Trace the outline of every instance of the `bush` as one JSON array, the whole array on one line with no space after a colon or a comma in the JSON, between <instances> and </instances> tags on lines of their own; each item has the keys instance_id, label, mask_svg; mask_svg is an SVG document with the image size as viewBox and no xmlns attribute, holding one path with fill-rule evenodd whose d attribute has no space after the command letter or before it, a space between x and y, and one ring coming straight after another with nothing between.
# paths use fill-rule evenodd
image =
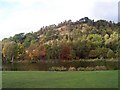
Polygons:
<instances>
[{"instance_id":1,"label":"bush","mask_svg":"<svg viewBox=\"0 0 120 90\"><path fill-rule=\"evenodd\" d=\"M77 71L88 71L101 70L106 70L108 69L104 66L97 66L95 67L85 67L87 68L81 67L77 68Z\"/></svg>"},{"instance_id":2,"label":"bush","mask_svg":"<svg viewBox=\"0 0 120 90\"><path fill-rule=\"evenodd\" d=\"M75 67L71 67L67 70L70 71L76 71L76 68Z\"/></svg>"},{"instance_id":3,"label":"bush","mask_svg":"<svg viewBox=\"0 0 120 90\"><path fill-rule=\"evenodd\" d=\"M77 60L69 61L61 62L57 64L54 64L56 65L52 67L48 70L57 71L68 71L66 70L71 71L76 71L74 70L79 71L86 71L101 70L118 70L118 65L120 62L119 63L117 59L105 60L107 59L94 59L88 60L90 59L86 60ZM63 67L58 67L61 66Z\"/></svg>"},{"instance_id":4,"label":"bush","mask_svg":"<svg viewBox=\"0 0 120 90\"><path fill-rule=\"evenodd\" d=\"M94 71L94 67L89 67L83 68L85 67L81 67L77 68L77 71Z\"/></svg>"},{"instance_id":5,"label":"bush","mask_svg":"<svg viewBox=\"0 0 120 90\"><path fill-rule=\"evenodd\" d=\"M114 59L110 60L109 58L109 60L105 59L94 59L88 60L90 59L86 60L88 59L84 60L75 61L75 60L68 63L67 64L67 60L66 63L63 63L62 66L65 66L69 68L70 66L73 67L77 68L82 67L84 68L89 67L103 66L105 66L107 69L112 70L118 70L118 62L119 64L118 60Z\"/></svg>"},{"instance_id":6,"label":"bush","mask_svg":"<svg viewBox=\"0 0 120 90\"><path fill-rule=\"evenodd\" d=\"M78 70L76 71L84 71L86 69L82 67L80 67L76 69Z\"/></svg>"},{"instance_id":7,"label":"bush","mask_svg":"<svg viewBox=\"0 0 120 90\"><path fill-rule=\"evenodd\" d=\"M92 67L86 67L85 70L88 71L94 71L94 68Z\"/></svg>"},{"instance_id":8,"label":"bush","mask_svg":"<svg viewBox=\"0 0 120 90\"><path fill-rule=\"evenodd\" d=\"M51 71L67 71L67 67L66 69L63 65L62 67L52 67L48 69Z\"/></svg>"},{"instance_id":9,"label":"bush","mask_svg":"<svg viewBox=\"0 0 120 90\"><path fill-rule=\"evenodd\" d=\"M106 70L108 69L104 66L97 66L96 65L95 70Z\"/></svg>"}]
</instances>

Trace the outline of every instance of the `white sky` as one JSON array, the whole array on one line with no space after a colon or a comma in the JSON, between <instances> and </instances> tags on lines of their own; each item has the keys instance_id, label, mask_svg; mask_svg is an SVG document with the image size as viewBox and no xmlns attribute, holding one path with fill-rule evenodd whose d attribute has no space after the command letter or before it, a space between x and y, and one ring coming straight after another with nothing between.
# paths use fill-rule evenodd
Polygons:
<instances>
[{"instance_id":1,"label":"white sky","mask_svg":"<svg viewBox=\"0 0 120 90\"><path fill-rule=\"evenodd\" d=\"M43 26L49 25L52 24L57 24L65 20L69 20L70 19L73 21L78 20L81 18L85 17L89 17L90 19L94 19L96 20L101 19L105 19L111 21L117 22L118 16L118 1L120 0L0 0L0 40L7 37L15 35L15 34L23 32L26 33L33 31L37 31Z\"/></svg>"}]
</instances>

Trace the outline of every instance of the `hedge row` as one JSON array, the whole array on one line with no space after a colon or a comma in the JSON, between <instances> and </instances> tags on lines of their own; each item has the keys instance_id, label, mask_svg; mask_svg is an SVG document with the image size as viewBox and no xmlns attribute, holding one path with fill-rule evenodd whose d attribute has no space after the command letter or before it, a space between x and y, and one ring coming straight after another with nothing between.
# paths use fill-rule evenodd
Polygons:
<instances>
[{"instance_id":1,"label":"hedge row","mask_svg":"<svg viewBox=\"0 0 120 90\"><path fill-rule=\"evenodd\" d=\"M67 68L63 66L60 67L52 67L48 69L51 71L89 71L102 70L106 70L108 69L104 66L100 66L92 67L85 67L87 68L81 67L78 68L72 67Z\"/></svg>"},{"instance_id":2,"label":"hedge row","mask_svg":"<svg viewBox=\"0 0 120 90\"><path fill-rule=\"evenodd\" d=\"M78 60L80 61L76 60L78 61L74 60L72 61L66 61L58 62L60 63L56 66L63 66L67 68L72 67L78 68L79 67L84 67L82 68L90 67L103 66L104 66L109 70L115 70L119 69L120 62L117 61L119 60ZM118 66L118 64L119 64L119 65Z\"/></svg>"}]
</instances>

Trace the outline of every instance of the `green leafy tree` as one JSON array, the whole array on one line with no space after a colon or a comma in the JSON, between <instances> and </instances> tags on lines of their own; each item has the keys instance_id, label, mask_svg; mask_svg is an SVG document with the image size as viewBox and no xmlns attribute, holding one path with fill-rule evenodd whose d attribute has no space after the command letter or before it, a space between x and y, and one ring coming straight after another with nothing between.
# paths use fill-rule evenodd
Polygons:
<instances>
[{"instance_id":1,"label":"green leafy tree","mask_svg":"<svg viewBox=\"0 0 120 90\"><path fill-rule=\"evenodd\" d=\"M102 43L103 43L102 36L97 34L90 34L90 36L89 34L87 38L88 42L90 42L96 47L101 47Z\"/></svg>"},{"instance_id":2,"label":"green leafy tree","mask_svg":"<svg viewBox=\"0 0 120 90\"><path fill-rule=\"evenodd\" d=\"M23 42L25 38L24 33L19 33L21 34L17 34L12 38L14 42L15 41L17 43L23 43Z\"/></svg>"},{"instance_id":3,"label":"green leafy tree","mask_svg":"<svg viewBox=\"0 0 120 90\"><path fill-rule=\"evenodd\" d=\"M24 59L25 52L25 48L23 44L18 43L17 46L16 50L17 48L17 55L16 59L20 59L18 60L23 59Z\"/></svg>"},{"instance_id":4,"label":"green leafy tree","mask_svg":"<svg viewBox=\"0 0 120 90\"><path fill-rule=\"evenodd\" d=\"M118 39L118 33L117 32L113 32L108 39L105 40L105 43L106 47L112 49L114 51L116 51L118 47L118 42L119 44Z\"/></svg>"},{"instance_id":5,"label":"green leafy tree","mask_svg":"<svg viewBox=\"0 0 120 90\"><path fill-rule=\"evenodd\" d=\"M114 58L115 56L115 54L110 48L107 54L107 57L110 58Z\"/></svg>"}]
</instances>

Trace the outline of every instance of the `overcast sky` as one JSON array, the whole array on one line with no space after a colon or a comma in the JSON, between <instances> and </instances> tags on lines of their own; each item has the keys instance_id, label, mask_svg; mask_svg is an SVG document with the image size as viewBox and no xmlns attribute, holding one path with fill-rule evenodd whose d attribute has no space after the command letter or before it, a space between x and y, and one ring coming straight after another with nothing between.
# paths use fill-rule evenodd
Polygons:
<instances>
[{"instance_id":1,"label":"overcast sky","mask_svg":"<svg viewBox=\"0 0 120 90\"><path fill-rule=\"evenodd\" d=\"M88 17L91 19L97 20L99 19L103 19L111 21L118 22L118 1L120 0L0 0L0 40L7 37L15 35L15 34L23 32L26 33L33 31L37 31L43 26L49 25L52 24L57 24L65 20L69 20L70 19L73 21L79 20L79 19L84 17Z\"/></svg>"}]
</instances>

